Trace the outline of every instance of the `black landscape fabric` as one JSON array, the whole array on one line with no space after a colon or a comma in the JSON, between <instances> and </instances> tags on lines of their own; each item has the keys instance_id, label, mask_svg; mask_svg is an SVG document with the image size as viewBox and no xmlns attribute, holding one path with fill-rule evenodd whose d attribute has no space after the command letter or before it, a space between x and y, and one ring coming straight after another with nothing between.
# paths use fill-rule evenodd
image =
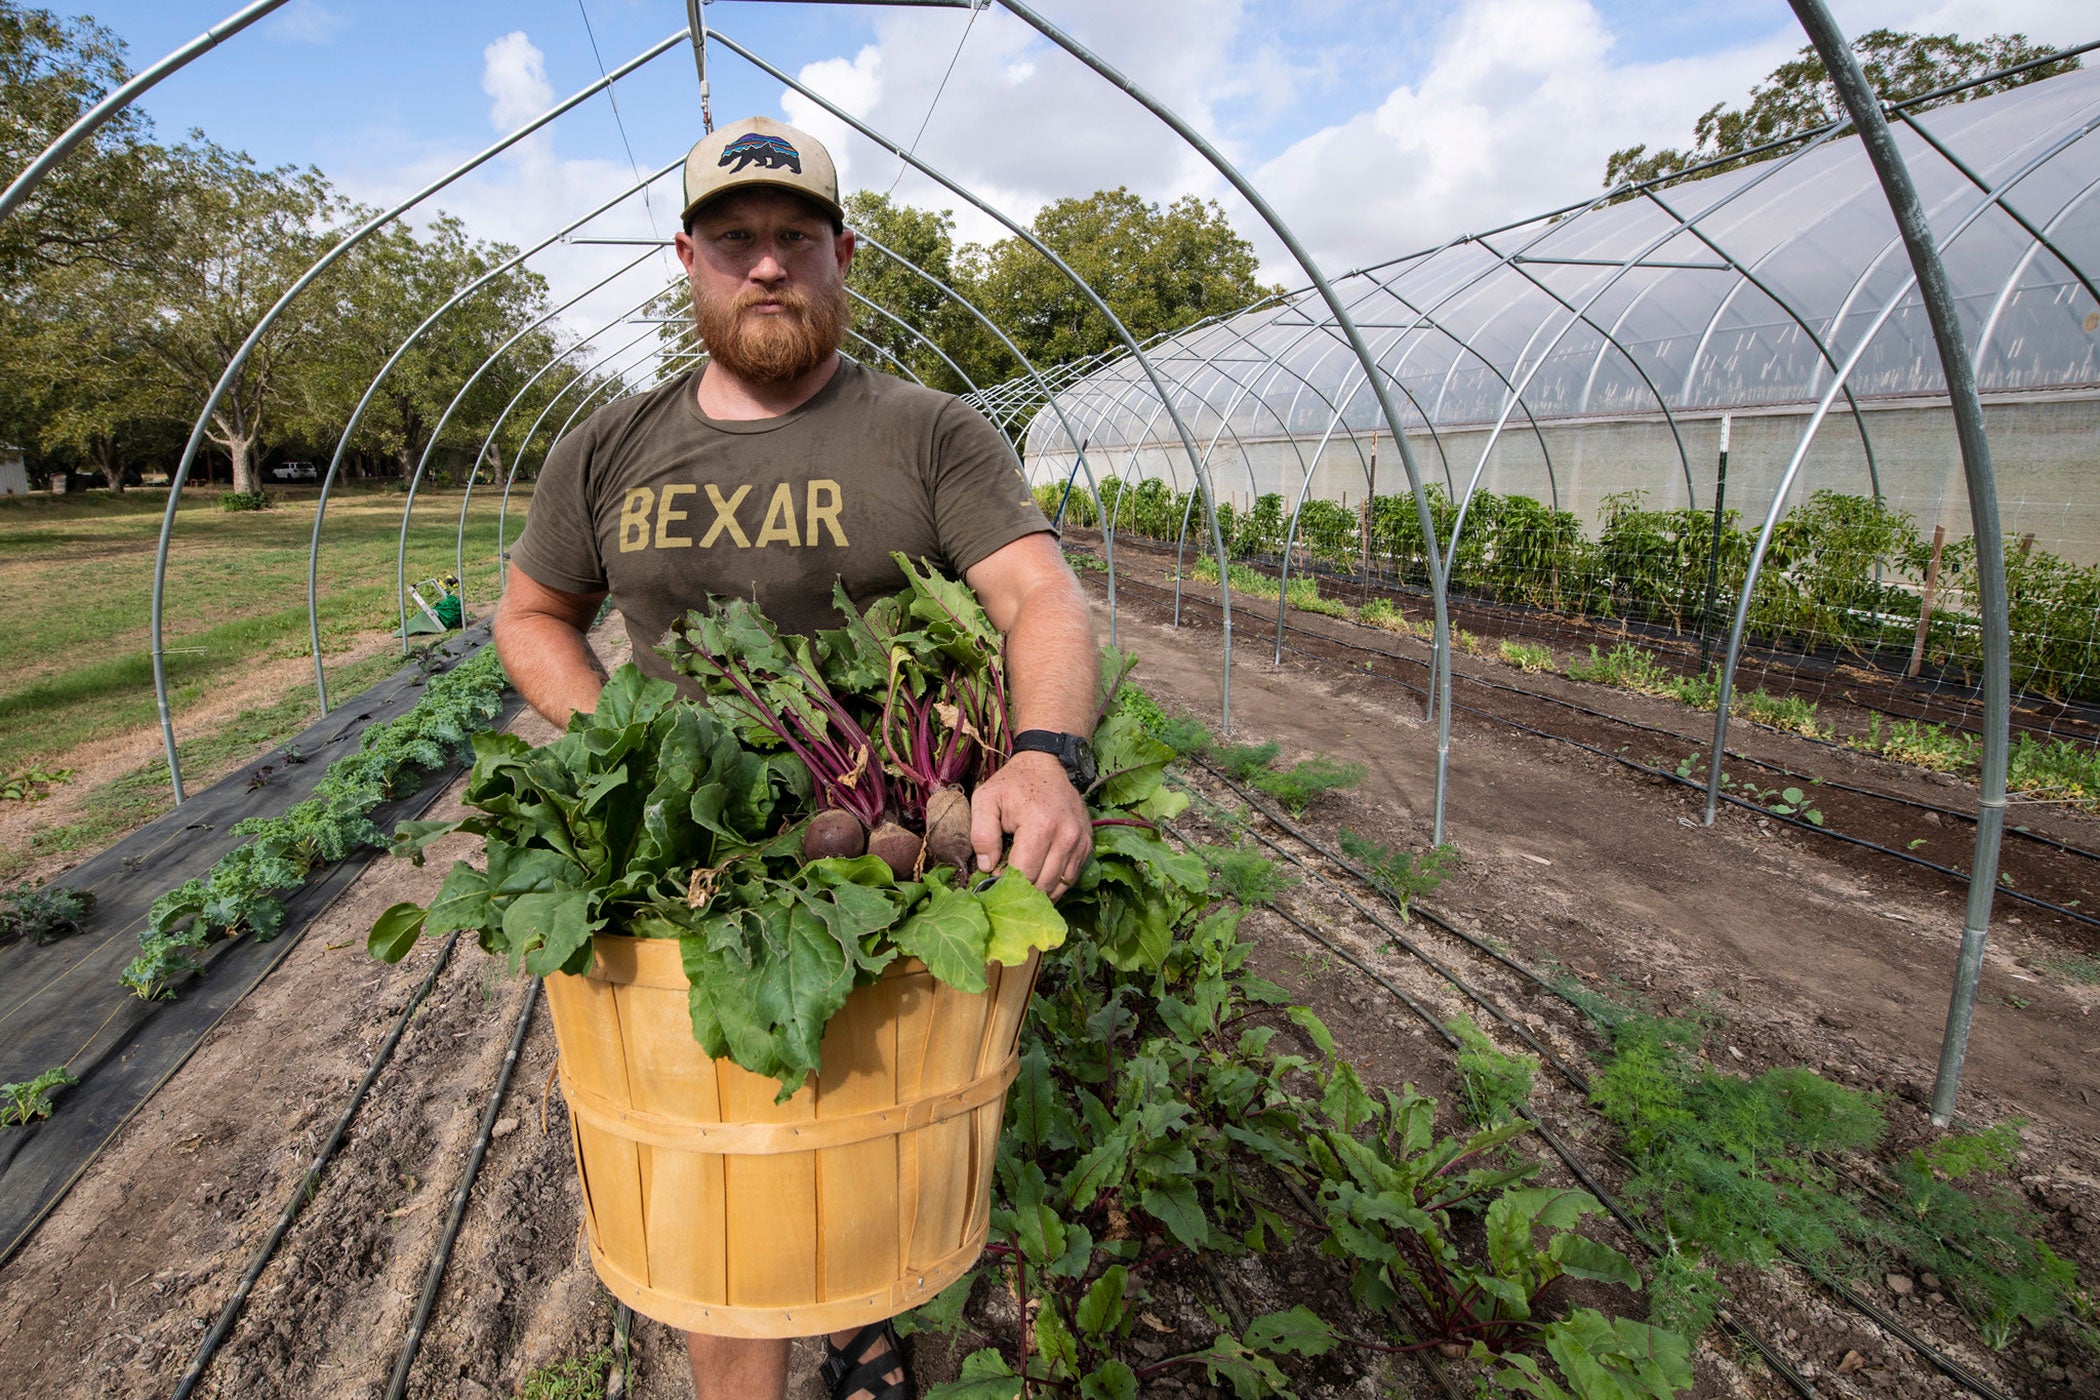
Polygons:
<instances>
[{"instance_id":1,"label":"black landscape fabric","mask_svg":"<svg viewBox=\"0 0 2100 1400\"><path fill-rule=\"evenodd\" d=\"M0 1082L23 1082L54 1066L68 1065L81 1083L58 1092L52 1117L25 1127L0 1128L0 1264L10 1259L99 1151L185 1060L215 1024L283 959L313 920L341 894L379 851L366 851L320 871L301 890L285 898L285 929L269 943L243 937L213 945L201 975L178 986L177 1001L140 1001L118 982L122 969L136 956L154 899L204 872L241 841L231 829L247 818L276 816L310 795L332 761L355 751L367 727L396 718L416 705L430 672L413 663L337 709L286 745L238 771L52 882L96 893L96 906L80 933L40 948L21 940L0 950ZM380 830L424 812L460 770L454 767L428 775L421 787L373 812ZM447 669L487 640L482 625L431 653ZM506 722L519 705L513 694L497 723ZM250 777L268 765L266 783L255 787ZM285 761L294 748L304 762Z\"/></svg>"}]
</instances>

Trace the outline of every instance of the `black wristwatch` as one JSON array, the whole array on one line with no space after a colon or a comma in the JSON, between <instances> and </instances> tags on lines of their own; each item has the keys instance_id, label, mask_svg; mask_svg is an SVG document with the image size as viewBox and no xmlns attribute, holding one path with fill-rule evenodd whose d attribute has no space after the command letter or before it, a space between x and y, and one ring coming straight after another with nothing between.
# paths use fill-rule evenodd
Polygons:
<instances>
[{"instance_id":1,"label":"black wristwatch","mask_svg":"<svg viewBox=\"0 0 2100 1400\"><path fill-rule=\"evenodd\" d=\"M1095 756L1087 740L1076 734L1038 729L1021 732L1013 737L1012 752L1042 752L1054 755L1062 765L1075 787L1083 792L1092 786L1097 776L1097 766Z\"/></svg>"}]
</instances>

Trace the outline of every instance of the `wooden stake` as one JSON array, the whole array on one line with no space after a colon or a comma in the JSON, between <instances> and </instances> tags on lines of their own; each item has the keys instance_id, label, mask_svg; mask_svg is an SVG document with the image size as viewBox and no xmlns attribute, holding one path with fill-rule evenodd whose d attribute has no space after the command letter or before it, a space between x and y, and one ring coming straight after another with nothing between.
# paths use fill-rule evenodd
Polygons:
<instances>
[{"instance_id":1,"label":"wooden stake","mask_svg":"<svg viewBox=\"0 0 2100 1400\"><path fill-rule=\"evenodd\" d=\"M1920 605L1920 614L1907 676L1914 679L1921 674L1924 653L1940 567L1945 537L1945 525L1935 525L1932 550Z\"/></svg>"}]
</instances>

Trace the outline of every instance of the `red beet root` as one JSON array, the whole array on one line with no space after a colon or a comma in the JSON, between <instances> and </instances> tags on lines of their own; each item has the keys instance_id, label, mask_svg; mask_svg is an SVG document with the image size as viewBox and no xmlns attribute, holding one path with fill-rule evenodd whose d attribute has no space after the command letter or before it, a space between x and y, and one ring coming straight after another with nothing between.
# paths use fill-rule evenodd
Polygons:
<instances>
[{"instance_id":1,"label":"red beet root","mask_svg":"<svg viewBox=\"0 0 2100 1400\"><path fill-rule=\"evenodd\" d=\"M881 858L890 869L894 877L900 880L911 880L917 873L923 843L919 836L892 820L886 820L868 836L867 852Z\"/></svg>"},{"instance_id":2,"label":"red beet root","mask_svg":"<svg viewBox=\"0 0 2100 1400\"><path fill-rule=\"evenodd\" d=\"M926 800L926 859L928 865L945 865L966 871L973 868L975 856L971 841L971 812L969 800L958 787L942 787L934 790Z\"/></svg>"},{"instance_id":3,"label":"red beet root","mask_svg":"<svg viewBox=\"0 0 2100 1400\"><path fill-rule=\"evenodd\" d=\"M805 861L861 855L867 848L867 831L857 816L841 809L831 809L816 814L811 820L803 838L802 848Z\"/></svg>"}]
</instances>

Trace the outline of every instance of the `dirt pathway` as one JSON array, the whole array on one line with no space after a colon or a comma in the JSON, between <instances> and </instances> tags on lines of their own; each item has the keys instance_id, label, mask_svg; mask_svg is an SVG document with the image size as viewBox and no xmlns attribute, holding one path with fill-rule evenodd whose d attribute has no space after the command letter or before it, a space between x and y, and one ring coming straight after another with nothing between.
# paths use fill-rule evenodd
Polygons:
<instances>
[{"instance_id":1,"label":"dirt pathway","mask_svg":"<svg viewBox=\"0 0 2100 1400\"><path fill-rule=\"evenodd\" d=\"M1770 1060L1807 1064L1857 1087L1884 1089L1921 1103L1930 1093L1960 933L1962 903L1881 868L1873 855L1790 834L1733 809L1705 830L1694 797L1562 745L1461 718L1453 741L1446 823L1465 860L1435 899L1536 961L1556 961L1597 984L1617 982L1643 992L1671 1013L1708 1003ZM1233 696L1235 738L1281 741L1284 763L1317 752L1366 764L1365 783L1335 806L1341 823L1420 850L1429 843L1436 740L1409 691L1340 667L1287 657L1283 668L1269 666L1267 647L1238 647ZM2024 1115L2037 1133L2089 1146L2100 1129L2100 1086L2092 1067L2100 989L2060 983L2038 971L2054 945L2029 937L2020 914L2002 914L1992 930L1964 1082L1964 1108L1987 1121ZM1139 683L1217 724L1219 633L1210 625L1167 626L1165 610L1124 599L1121 644L1142 654Z\"/></svg>"}]
</instances>

